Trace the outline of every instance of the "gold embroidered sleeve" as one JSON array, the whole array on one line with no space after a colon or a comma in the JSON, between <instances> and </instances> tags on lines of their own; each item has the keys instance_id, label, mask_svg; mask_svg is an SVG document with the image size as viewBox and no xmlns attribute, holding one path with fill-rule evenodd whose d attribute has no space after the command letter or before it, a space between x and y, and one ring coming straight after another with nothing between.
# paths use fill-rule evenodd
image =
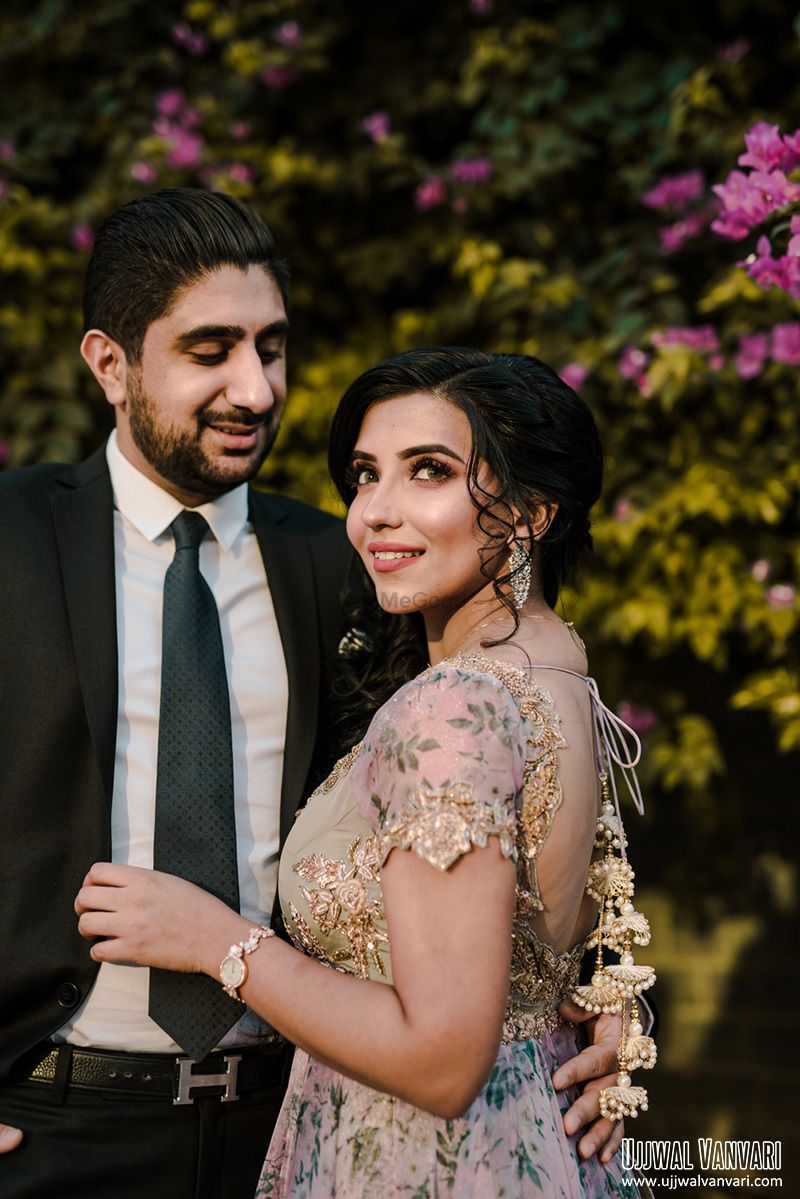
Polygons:
<instances>
[{"instance_id":1,"label":"gold embroidered sleeve","mask_svg":"<svg viewBox=\"0 0 800 1199\"><path fill-rule=\"evenodd\" d=\"M386 814L379 840L379 856L382 864L393 848L410 849L439 870L444 871L474 846L485 847L490 836L498 836L503 857L516 860L516 832L513 808L507 800L488 801L475 798L471 783L457 783L443 788L431 788L421 782L400 810Z\"/></svg>"}]
</instances>

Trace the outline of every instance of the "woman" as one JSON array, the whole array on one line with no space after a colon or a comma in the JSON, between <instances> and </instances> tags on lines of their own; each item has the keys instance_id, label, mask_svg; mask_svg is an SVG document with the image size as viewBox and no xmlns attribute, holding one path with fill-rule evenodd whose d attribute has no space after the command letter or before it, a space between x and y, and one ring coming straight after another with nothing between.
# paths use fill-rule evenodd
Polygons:
<instances>
[{"instance_id":1,"label":"woman","mask_svg":"<svg viewBox=\"0 0 800 1199\"><path fill-rule=\"evenodd\" d=\"M333 422L331 473L348 507L347 530L374 586L379 607L361 604L359 629L350 636L348 711L356 734L365 733L300 813L282 854L279 891L292 948L184 881L153 873L145 891L116 867L93 868L77 901L83 935L108 937L92 946L93 957L208 972L300 1047L258 1192L265 1196L582 1195L637 1194L611 1162L581 1161L563 1126L549 1075L576 1050L575 1034L555 1009L570 992L592 1010L619 1010L623 998L651 981L632 962L625 914L632 890L619 823L600 793L609 758L595 732L602 709L587 684L584 645L552 609L566 573L590 543L588 512L600 492L602 457L589 408L547 367L533 359L438 348L406 353L369 371L348 388ZM598 966L591 987L575 990L585 940L597 920L598 901L623 953L621 967ZM633 1111L642 1100L622 1077L605 1099L606 1115ZM587 892L587 875L597 843L606 849Z\"/></svg>"}]
</instances>

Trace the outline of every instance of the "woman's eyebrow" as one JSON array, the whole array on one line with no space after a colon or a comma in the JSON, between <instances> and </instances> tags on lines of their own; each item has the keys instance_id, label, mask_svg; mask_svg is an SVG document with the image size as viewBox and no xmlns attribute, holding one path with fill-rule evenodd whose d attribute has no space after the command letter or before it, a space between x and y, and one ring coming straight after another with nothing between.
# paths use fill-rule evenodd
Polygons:
<instances>
[{"instance_id":1,"label":"woman's eyebrow","mask_svg":"<svg viewBox=\"0 0 800 1199\"><path fill-rule=\"evenodd\" d=\"M418 446L411 447L402 451L398 452L398 457L404 460L425 453L440 453L452 458L460 463L464 464L463 459L454 451L445 445L439 444L427 444Z\"/></svg>"}]
</instances>

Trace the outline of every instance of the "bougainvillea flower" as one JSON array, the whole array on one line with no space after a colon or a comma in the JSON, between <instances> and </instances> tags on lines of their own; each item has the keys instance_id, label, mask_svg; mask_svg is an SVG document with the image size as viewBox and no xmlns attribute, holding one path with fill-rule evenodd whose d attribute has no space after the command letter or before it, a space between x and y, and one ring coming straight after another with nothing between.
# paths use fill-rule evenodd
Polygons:
<instances>
[{"instance_id":1,"label":"bougainvillea flower","mask_svg":"<svg viewBox=\"0 0 800 1199\"><path fill-rule=\"evenodd\" d=\"M702 196L705 184L703 173L699 170L694 169L676 176L665 176L657 184L642 195L641 200L646 206L657 209L671 208L678 212L684 211L690 202Z\"/></svg>"},{"instance_id":2,"label":"bougainvillea flower","mask_svg":"<svg viewBox=\"0 0 800 1199\"><path fill-rule=\"evenodd\" d=\"M453 181L460 184L472 185L488 182L492 174L492 165L489 159L484 157L466 158L457 159L450 167L450 174Z\"/></svg>"},{"instance_id":3,"label":"bougainvillea flower","mask_svg":"<svg viewBox=\"0 0 800 1199\"><path fill-rule=\"evenodd\" d=\"M698 352L716 352L719 348L719 341L716 331L712 325L691 327L671 327L659 332L654 333L651 338L652 343L657 346L683 345Z\"/></svg>"},{"instance_id":4,"label":"bougainvillea flower","mask_svg":"<svg viewBox=\"0 0 800 1199\"><path fill-rule=\"evenodd\" d=\"M182 90L175 88L171 88L158 93L155 99L155 108L156 112L165 117L175 117L182 109L185 102L185 96Z\"/></svg>"},{"instance_id":5,"label":"bougainvillea flower","mask_svg":"<svg viewBox=\"0 0 800 1199\"><path fill-rule=\"evenodd\" d=\"M621 376L629 380L637 379L650 363L650 357L646 352L635 346L627 346L623 350L618 362L618 369Z\"/></svg>"},{"instance_id":6,"label":"bougainvillea flower","mask_svg":"<svg viewBox=\"0 0 800 1199\"><path fill-rule=\"evenodd\" d=\"M81 251L88 251L92 248L94 241L94 233L90 226L84 224L80 224L73 227L70 233L70 242L74 249Z\"/></svg>"},{"instance_id":7,"label":"bougainvillea flower","mask_svg":"<svg viewBox=\"0 0 800 1199\"><path fill-rule=\"evenodd\" d=\"M384 141L388 138L391 132L391 121L388 113L383 110L377 110L362 119L360 123L361 130L376 143Z\"/></svg>"},{"instance_id":8,"label":"bougainvillea flower","mask_svg":"<svg viewBox=\"0 0 800 1199\"><path fill-rule=\"evenodd\" d=\"M751 565L750 570L751 577L758 582L765 582L771 572L771 563L767 558L762 558L754 561Z\"/></svg>"},{"instance_id":9,"label":"bougainvillea flower","mask_svg":"<svg viewBox=\"0 0 800 1199\"><path fill-rule=\"evenodd\" d=\"M786 146L777 125L771 125L765 122L757 122L743 136L748 151L738 157L738 165L751 167L756 170L769 172L774 168L782 165L786 151Z\"/></svg>"},{"instance_id":10,"label":"bougainvillea flower","mask_svg":"<svg viewBox=\"0 0 800 1199\"><path fill-rule=\"evenodd\" d=\"M727 64L733 64L741 60L751 50L751 44L746 38L740 38L719 47L717 54L718 60Z\"/></svg>"},{"instance_id":11,"label":"bougainvillea flower","mask_svg":"<svg viewBox=\"0 0 800 1199\"><path fill-rule=\"evenodd\" d=\"M681 248L685 242L699 236L705 229L708 223L708 216L701 212L694 212L687 215L671 225L664 227L658 231L662 252L671 253Z\"/></svg>"},{"instance_id":12,"label":"bougainvillea flower","mask_svg":"<svg viewBox=\"0 0 800 1199\"><path fill-rule=\"evenodd\" d=\"M442 204L446 196L445 186L441 179L436 176L430 176L419 184L414 193L414 203L417 211L425 212Z\"/></svg>"},{"instance_id":13,"label":"bougainvillea flower","mask_svg":"<svg viewBox=\"0 0 800 1199\"><path fill-rule=\"evenodd\" d=\"M132 164L130 171L131 177L136 181L143 184L150 184L156 181L157 176L157 172L153 164L145 161L137 161Z\"/></svg>"},{"instance_id":14,"label":"bougainvillea flower","mask_svg":"<svg viewBox=\"0 0 800 1199\"><path fill-rule=\"evenodd\" d=\"M762 371L768 355L768 336L766 332L757 332L749 335L743 335L739 340L738 349L734 357L734 366L741 378L747 380L758 376Z\"/></svg>"},{"instance_id":15,"label":"bougainvillea flower","mask_svg":"<svg viewBox=\"0 0 800 1199\"><path fill-rule=\"evenodd\" d=\"M643 736L659 724L659 718L654 711L648 708L638 706L627 700L621 700L617 706L616 711L617 716L629 726L638 736Z\"/></svg>"},{"instance_id":16,"label":"bougainvillea flower","mask_svg":"<svg viewBox=\"0 0 800 1199\"><path fill-rule=\"evenodd\" d=\"M200 161L204 145L204 139L199 135L180 128L174 128L170 135L172 144L166 159L169 165L178 168L185 168L197 166Z\"/></svg>"},{"instance_id":17,"label":"bougainvillea flower","mask_svg":"<svg viewBox=\"0 0 800 1199\"><path fill-rule=\"evenodd\" d=\"M771 343L771 355L774 360L787 365L796 366L800 365L800 322L789 322L775 325L772 330Z\"/></svg>"},{"instance_id":18,"label":"bougainvillea flower","mask_svg":"<svg viewBox=\"0 0 800 1199\"><path fill-rule=\"evenodd\" d=\"M287 20L280 25L273 33L274 40L286 48L292 48L298 46L302 43L304 37L302 28L298 22L293 20Z\"/></svg>"},{"instance_id":19,"label":"bougainvillea flower","mask_svg":"<svg viewBox=\"0 0 800 1199\"><path fill-rule=\"evenodd\" d=\"M174 43L192 56L202 56L208 48L208 39L202 32L195 30L185 22L179 22L171 28L171 37Z\"/></svg>"},{"instance_id":20,"label":"bougainvillea flower","mask_svg":"<svg viewBox=\"0 0 800 1199\"><path fill-rule=\"evenodd\" d=\"M574 391L579 392L584 384L589 373L588 369L582 365L576 362L570 362L563 367L558 373L562 381Z\"/></svg>"}]
</instances>

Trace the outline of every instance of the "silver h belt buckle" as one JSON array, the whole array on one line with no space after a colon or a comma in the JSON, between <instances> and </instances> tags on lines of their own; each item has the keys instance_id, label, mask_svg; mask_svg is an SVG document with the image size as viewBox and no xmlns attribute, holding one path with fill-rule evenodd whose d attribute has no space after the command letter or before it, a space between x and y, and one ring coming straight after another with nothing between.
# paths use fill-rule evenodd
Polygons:
<instances>
[{"instance_id":1,"label":"silver h belt buckle","mask_svg":"<svg viewBox=\"0 0 800 1199\"><path fill-rule=\"evenodd\" d=\"M190 1092L195 1088L201 1087L222 1086L226 1089L219 1098L223 1102L237 1101L239 1097L237 1089L238 1067L242 1059L240 1055L225 1055L226 1071L216 1074L193 1074L192 1067L196 1064L193 1059L185 1058L177 1060L178 1077L176 1089L177 1093L173 1100L174 1105L193 1104L195 1101Z\"/></svg>"}]
</instances>

